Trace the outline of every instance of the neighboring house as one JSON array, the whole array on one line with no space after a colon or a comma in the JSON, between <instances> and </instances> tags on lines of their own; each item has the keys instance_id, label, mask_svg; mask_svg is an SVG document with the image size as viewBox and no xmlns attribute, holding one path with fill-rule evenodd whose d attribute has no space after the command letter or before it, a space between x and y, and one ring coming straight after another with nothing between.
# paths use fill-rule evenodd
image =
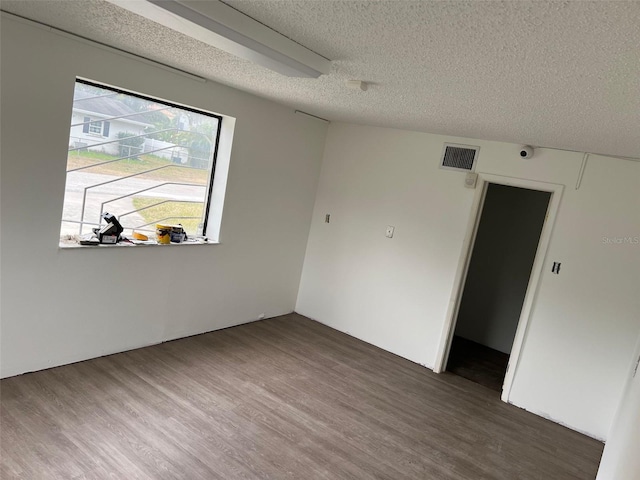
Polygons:
<instances>
[{"instance_id":1,"label":"neighboring house","mask_svg":"<svg viewBox=\"0 0 640 480\"><path fill-rule=\"evenodd\" d=\"M110 96L98 96L86 92L76 91L74 101L69 144L70 148L85 147L90 150L116 155L120 154L120 142L117 134L124 132L133 135L141 135L145 133L145 128L154 126L144 121L144 113L138 113L121 101ZM140 153L132 151L128 154Z\"/></svg>"}]
</instances>

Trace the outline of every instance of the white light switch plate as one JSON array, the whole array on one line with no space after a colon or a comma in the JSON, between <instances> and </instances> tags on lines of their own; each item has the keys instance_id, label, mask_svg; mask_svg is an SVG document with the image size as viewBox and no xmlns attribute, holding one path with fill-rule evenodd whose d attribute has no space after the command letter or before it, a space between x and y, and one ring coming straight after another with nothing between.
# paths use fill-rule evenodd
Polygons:
<instances>
[{"instance_id":1,"label":"white light switch plate","mask_svg":"<svg viewBox=\"0 0 640 480\"><path fill-rule=\"evenodd\" d=\"M386 229L386 237L391 238L392 238L394 233L395 227L393 226L387 226Z\"/></svg>"}]
</instances>

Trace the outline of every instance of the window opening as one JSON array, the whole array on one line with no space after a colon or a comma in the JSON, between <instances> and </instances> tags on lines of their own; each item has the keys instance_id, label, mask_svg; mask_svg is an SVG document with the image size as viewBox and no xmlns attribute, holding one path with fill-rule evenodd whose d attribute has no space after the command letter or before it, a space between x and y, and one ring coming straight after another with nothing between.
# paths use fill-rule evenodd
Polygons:
<instances>
[{"instance_id":1,"label":"window opening","mask_svg":"<svg viewBox=\"0 0 640 480\"><path fill-rule=\"evenodd\" d=\"M222 117L211 113L84 80L76 79L67 164L67 174L61 230L61 237L87 234L100 224L104 213L109 212L124 226L124 234L139 232L155 232L157 224L181 224L188 235L204 235L206 231Z\"/></svg>"}]
</instances>

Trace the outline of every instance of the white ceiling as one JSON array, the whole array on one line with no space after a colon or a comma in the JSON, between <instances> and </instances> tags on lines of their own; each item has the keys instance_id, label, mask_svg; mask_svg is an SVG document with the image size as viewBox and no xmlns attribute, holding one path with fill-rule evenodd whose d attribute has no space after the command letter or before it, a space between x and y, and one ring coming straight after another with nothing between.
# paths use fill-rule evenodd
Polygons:
<instances>
[{"instance_id":1,"label":"white ceiling","mask_svg":"<svg viewBox=\"0 0 640 480\"><path fill-rule=\"evenodd\" d=\"M632 157L640 157L640 2L604 1L516 1L300 0L226 0L224 2L333 61L332 73L316 79L289 78L237 58L100 0L1 1L1 9L143 56L331 120ZM348 90L343 83L349 79L360 79L371 83L367 92Z\"/></svg>"}]
</instances>

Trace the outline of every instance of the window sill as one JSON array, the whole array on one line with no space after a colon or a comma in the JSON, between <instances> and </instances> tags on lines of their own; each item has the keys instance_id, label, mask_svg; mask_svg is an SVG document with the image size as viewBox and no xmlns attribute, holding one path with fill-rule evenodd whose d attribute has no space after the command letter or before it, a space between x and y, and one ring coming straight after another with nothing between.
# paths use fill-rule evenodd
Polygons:
<instances>
[{"instance_id":1,"label":"window sill","mask_svg":"<svg viewBox=\"0 0 640 480\"><path fill-rule=\"evenodd\" d=\"M187 241L180 243L163 244L153 243L141 243L135 244L127 242L122 242L115 244L82 245L76 242L60 241L59 245L59 249L67 250L68 249L85 249L108 248L129 248L152 247L177 247L199 245L219 245L221 242L205 241Z\"/></svg>"}]
</instances>

